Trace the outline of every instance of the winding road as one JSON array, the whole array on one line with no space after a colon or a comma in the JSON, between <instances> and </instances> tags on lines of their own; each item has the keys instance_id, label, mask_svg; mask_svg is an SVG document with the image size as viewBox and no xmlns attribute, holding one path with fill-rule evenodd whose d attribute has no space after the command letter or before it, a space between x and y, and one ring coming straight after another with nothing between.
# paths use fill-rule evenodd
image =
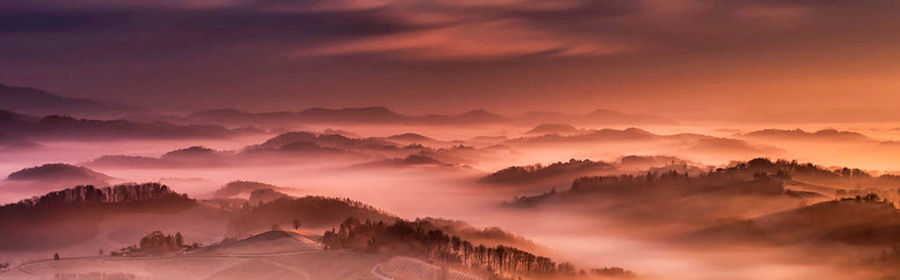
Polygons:
<instances>
[{"instance_id":1,"label":"winding road","mask_svg":"<svg viewBox=\"0 0 900 280\"><path fill-rule=\"evenodd\" d=\"M393 279L384 275L378 272L378 268L380 264L375 264L370 271L371 273L382 280L393 280Z\"/></svg>"},{"instance_id":2,"label":"winding road","mask_svg":"<svg viewBox=\"0 0 900 280\"><path fill-rule=\"evenodd\" d=\"M96 259L101 259L111 261L120 261L125 262L147 260L176 259L200 259L223 258L231 258L250 259L262 261L279 267L286 270L302 275L304 280L312 280L310 274L305 271L277 261L266 259L266 257L307 254L315 253L319 251L304 250L302 251L296 251L265 254L234 254L212 255L188 255L172 256L150 257L97 257L99 256L67 258L58 260L41 260L23 263L17 266L16 270L20 275L11 274L11 271L0 274L0 279L20 279L24 278L37 279L44 279L27 269L28 267L45 264L51 262L61 262L77 260Z\"/></svg>"}]
</instances>

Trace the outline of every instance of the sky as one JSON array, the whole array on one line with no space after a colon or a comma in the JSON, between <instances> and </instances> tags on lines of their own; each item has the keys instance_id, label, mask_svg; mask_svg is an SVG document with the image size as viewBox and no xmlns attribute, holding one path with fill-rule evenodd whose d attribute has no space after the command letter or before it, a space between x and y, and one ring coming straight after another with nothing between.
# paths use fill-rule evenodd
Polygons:
<instances>
[{"instance_id":1,"label":"sky","mask_svg":"<svg viewBox=\"0 0 900 280\"><path fill-rule=\"evenodd\" d=\"M895 121L900 99L900 17L896 17L900 2L856 0L771 0L765 1L653 0L590 1L586 0L320 0L120 0L26 1L0 0L0 83L41 88L64 95L172 111L232 107L251 111L294 110L310 107L386 106L405 113L456 113L478 108L509 114L534 110L582 113L602 108L634 113L649 113L681 120L849 122Z\"/></svg>"}]
</instances>

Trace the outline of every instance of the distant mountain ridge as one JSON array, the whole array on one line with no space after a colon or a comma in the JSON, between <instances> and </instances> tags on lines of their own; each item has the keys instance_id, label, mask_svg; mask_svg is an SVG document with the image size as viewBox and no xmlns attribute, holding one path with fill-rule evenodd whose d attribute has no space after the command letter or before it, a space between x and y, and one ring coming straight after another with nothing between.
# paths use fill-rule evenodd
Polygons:
<instances>
[{"instance_id":1,"label":"distant mountain ridge","mask_svg":"<svg viewBox=\"0 0 900 280\"><path fill-rule=\"evenodd\" d=\"M640 128L632 127L624 129L616 129L582 130L575 134L566 135L554 134L546 134L538 136L529 136L510 139L503 143L514 146L521 145L583 144L617 143L650 144L657 146L668 145L683 151L693 153L729 153L733 156L748 156L769 155L784 152L780 149L772 146L757 145L741 139L719 137L694 133L656 134Z\"/></svg>"},{"instance_id":2,"label":"distant mountain ridge","mask_svg":"<svg viewBox=\"0 0 900 280\"><path fill-rule=\"evenodd\" d=\"M66 97L36 88L11 86L0 84L0 108L29 114L46 115L55 114L78 115L95 115L103 112L112 111L113 107L92 99Z\"/></svg>"},{"instance_id":3,"label":"distant mountain ridge","mask_svg":"<svg viewBox=\"0 0 900 280\"><path fill-rule=\"evenodd\" d=\"M808 132L801 129L788 130L778 129L765 129L763 130L753 131L748 133L742 134L739 136L753 138L765 138L787 140L803 140L807 141L812 140L832 140L830 141L843 140L860 141L873 140L867 136L860 133L849 131L841 131L833 129L825 129L813 132Z\"/></svg>"},{"instance_id":4,"label":"distant mountain ridge","mask_svg":"<svg viewBox=\"0 0 900 280\"><path fill-rule=\"evenodd\" d=\"M290 123L339 123L384 124L453 125L477 125L503 123L530 123L534 124L552 122L605 125L614 124L640 125L649 124L674 124L673 120L645 114L632 114L603 109L599 109L583 114L537 111L528 112L520 116L508 117L482 109L475 109L457 114L436 114L414 115L401 114L381 105L368 107L350 107L337 109L314 107L298 111L273 111L253 113L233 108L223 108L196 111L182 118L159 118L169 121L183 122L189 124L216 124L230 126L265 125L278 126ZM135 113L136 108L107 104L93 99L67 97L41 89L0 84L0 110L6 110L41 116L52 115L60 115L84 117L92 117L116 115L121 118L124 113Z\"/></svg>"},{"instance_id":5,"label":"distant mountain ridge","mask_svg":"<svg viewBox=\"0 0 900 280\"><path fill-rule=\"evenodd\" d=\"M228 129L222 126L214 125L178 125L165 122L139 122L127 120L112 120L80 119L66 116L54 115L43 117L36 117L5 110L0 110L0 129L14 133L15 136L30 140L99 140L122 139L158 139L225 138L247 132L242 129Z\"/></svg>"},{"instance_id":6,"label":"distant mountain ridge","mask_svg":"<svg viewBox=\"0 0 900 280\"><path fill-rule=\"evenodd\" d=\"M259 164L269 164L273 162L290 162L305 161L315 158L333 158L351 159L355 161L392 158L405 158L415 153L441 151L420 145L402 145L395 142L373 137L363 138L353 138L337 134L319 134L302 131L281 133L259 144L252 144L237 150L215 150L201 146L196 146L170 151L158 157L123 155L105 155L85 164L93 167L97 166L119 168L123 167L150 168L170 167L195 168L236 165ZM411 158L412 162L405 163L417 163L415 158Z\"/></svg>"},{"instance_id":7,"label":"distant mountain ridge","mask_svg":"<svg viewBox=\"0 0 900 280\"><path fill-rule=\"evenodd\" d=\"M603 109L599 109L583 114L575 114L541 111L535 111L527 112L518 119L534 123L570 123L584 125L592 124L595 125L608 125L613 124L636 125L661 124L675 124L676 122L670 119L646 114L631 114Z\"/></svg>"},{"instance_id":8,"label":"distant mountain ridge","mask_svg":"<svg viewBox=\"0 0 900 280\"><path fill-rule=\"evenodd\" d=\"M482 109L477 109L458 114L448 115L437 114L417 115L409 115L398 113L388 108L380 106L371 107L353 107L337 109L331 109L315 107L299 111L276 111L253 113L231 108L206 110L198 111L188 115L183 120L190 123L210 123L224 125L251 125L256 124L274 126L290 124L315 123L330 123L343 124L347 123L370 124L450 125L477 125L507 123L546 123L551 122L589 124L671 124L675 122L667 119L653 116L636 114L629 114L607 110L598 110L582 115L568 114L552 112L530 112L520 116L508 117Z\"/></svg>"},{"instance_id":9,"label":"distant mountain ridge","mask_svg":"<svg viewBox=\"0 0 900 280\"><path fill-rule=\"evenodd\" d=\"M372 107L357 107L338 109L331 109L315 107L296 112L284 111L252 113L234 109L218 109L198 111L184 117L186 121L194 123L210 123L226 125L249 125L253 124L274 125L283 125L293 123L326 123L395 124L448 125L498 123L507 121L505 117L483 110L474 110L456 115L434 115L414 116L401 114L380 106Z\"/></svg>"}]
</instances>

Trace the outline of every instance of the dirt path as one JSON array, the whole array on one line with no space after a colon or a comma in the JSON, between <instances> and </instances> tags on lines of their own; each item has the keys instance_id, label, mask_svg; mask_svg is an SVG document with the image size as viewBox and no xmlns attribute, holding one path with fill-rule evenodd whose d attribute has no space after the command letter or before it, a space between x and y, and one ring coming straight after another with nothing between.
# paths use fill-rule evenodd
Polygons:
<instances>
[{"instance_id":1,"label":"dirt path","mask_svg":"<svg viewBox=\"0 0 900 280\"><path fill-rule=\"evenodd\" d=\"M302 275L304 280L308 280L312 279L309 273L303 270L272 260L266 259L266 257L307 254L315 253L319 251L302 250L304 251L283 252L268 254L236 254L214 255L172 256L150 257L83 257L69 258L57 260L41 260L24 263L17 266L16 269L20 275L12 275L12 271L0 274L0 279L18 279L22 278L41 279L42 278L27 270L27 267L44 264L50 262L62 262L74 260L97 259L103 259L109 261L117 261L128 262L144 260L188 259L221 258L234 258L260 260L298 274ZM386 280L391 278L382 278Z\"/></svg>"},{"instance_id":2,"label":"dirt path","mask_svg":"<svg viewBox=\"0 0 900 280\"><path fill-rule=\"evenodd\" d=\"M375 264L370 271L371 273L377 277L378 277L383 280L394 280L391 278L383 275L378 272L378 268L380 264Z\"/></svg>"}]
</instances>

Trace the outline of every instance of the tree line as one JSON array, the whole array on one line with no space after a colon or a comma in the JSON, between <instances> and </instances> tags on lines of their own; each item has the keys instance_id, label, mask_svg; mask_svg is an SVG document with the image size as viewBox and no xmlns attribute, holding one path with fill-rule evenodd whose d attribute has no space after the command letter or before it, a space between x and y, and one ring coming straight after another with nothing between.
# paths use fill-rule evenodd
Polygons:
<instances>
[{"instance_id":1,"label":"tree line","mask_svg":"<svg viewBox=\"0 0 900 280\"><path fill-rule=\"evenodd\" d=\"M489 274L495 279L514 279L518 276L529 275L537 276L576 275L575 267L568 263L557 263L548 257L540 256L509 246L488 247L481 244L475 245L468 241L436 229L426 221L411 222L398 220L391 224L367 221L363 222L351 217L342 222L339 228L325 232L323 240L326 250L349 249L373 253L408 255L420 257L460 266ZM606 272L621 270L623 274L630 273L620 268L593 269L592 272Z\"/></svg>"}]
</instances>

